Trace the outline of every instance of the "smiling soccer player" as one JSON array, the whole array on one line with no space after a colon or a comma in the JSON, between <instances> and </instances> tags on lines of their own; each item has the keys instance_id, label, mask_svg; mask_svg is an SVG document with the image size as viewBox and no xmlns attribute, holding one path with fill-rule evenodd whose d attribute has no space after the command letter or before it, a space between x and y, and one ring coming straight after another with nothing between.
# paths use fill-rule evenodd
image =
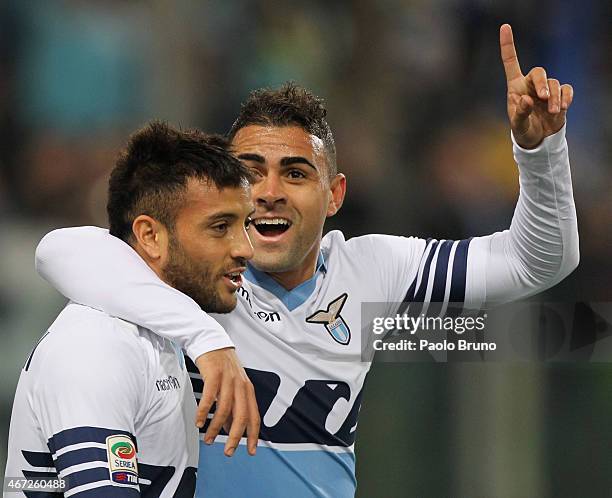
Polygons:
<instances>
[{"instance_id":1,"label":"smiling soccer player","mask_svg":"<svg viewBox=\"0 0 612 498\"><path fill-rule=\"evenodd\" d=\"M535 68L525 75L520 70L509 25L501 26L500 47L507 83L507 108L520 175L520 195L509 231L458 241L371 235L346 240L339 230L323 235L324 220L340 210L347 186L344 176L336 171L335 145L322 102L300 86L289 84L277 90L257 90L247 99L229 135L236 153L254 172L253 199L256 208L251 236L255 252L233 313L215 318L226 328L255 387L262 420L261 441L257 457L250 460L239 453L232 459L223 458L222 443L201 444L198 495L227 498L352 497L356 490L354 446L362 389L371 362L361 360L361 329L373 317L361 316L361 302L407 302L415 315L425 311L444 315L450 302L473 308L516 299L545 290L567 276L578 265L578 237L565 132L565 117L572 100L572 88L548 77L543 68ZM41 244L38 255L46 261L42 272L72 299L88 296L87 304L114 313L125 307L105 291L119 285L131 288L131 306L142 310L148 301L161 302L168 291L158 280L130 278L128 252L124 250L125 273L113 279L104 276L116 248L95 243L102 229L83 228L75 232L56 231L51 236L56 244L72 248L71 259L82 258L78 253L95 254L99 266L89 265L88 270L97 276L95 292L85 292L81 274L59 258L48 258L46 244ZM164 324L180 320L180 312L165 307ZM201 382L194 378L196 392ZM164 333L161 324L153 329Z\"/></svg>"}]
</instances>

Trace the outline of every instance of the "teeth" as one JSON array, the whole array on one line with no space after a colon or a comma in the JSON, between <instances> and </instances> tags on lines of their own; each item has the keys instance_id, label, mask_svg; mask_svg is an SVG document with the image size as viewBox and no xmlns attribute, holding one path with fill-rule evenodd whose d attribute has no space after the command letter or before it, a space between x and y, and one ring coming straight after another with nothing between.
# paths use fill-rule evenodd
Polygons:
<instances>
[{"instance_id":1,"label":"teeth","mask_svg":"<svg viewBox=\"0 0 612 498\"><path fill-rule=\"evenodd\" d=\"M289 226L290 224L291 223L287 220L282 218L260 218L253 221L254 225L282 225Z\"/></svg>"}]
</instances>

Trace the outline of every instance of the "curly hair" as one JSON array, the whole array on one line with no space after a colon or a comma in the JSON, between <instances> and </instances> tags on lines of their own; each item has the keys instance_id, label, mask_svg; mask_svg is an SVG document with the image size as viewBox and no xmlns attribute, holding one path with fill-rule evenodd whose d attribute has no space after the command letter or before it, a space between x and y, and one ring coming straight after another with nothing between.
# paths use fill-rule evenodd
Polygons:
<instances>
[{"instance_id":1,"label":"curly hair","mask_svg":"<svg viewBox=\"0 0 612 498\"><path fill-rule=\"evenodd\" d=\"M337 173L335 143L331 129L326 119L327 111L323 100L295 82L287 82L277 89L264 88L258 89L251 92L245 102L242 103L240 113L227 135L229 140L233 140L238 130L250 125L274 126L279 127L295 125L300 127L310 134L319 138L323 141L327 153L330 178Z\"/></svg>"}]
</instances>

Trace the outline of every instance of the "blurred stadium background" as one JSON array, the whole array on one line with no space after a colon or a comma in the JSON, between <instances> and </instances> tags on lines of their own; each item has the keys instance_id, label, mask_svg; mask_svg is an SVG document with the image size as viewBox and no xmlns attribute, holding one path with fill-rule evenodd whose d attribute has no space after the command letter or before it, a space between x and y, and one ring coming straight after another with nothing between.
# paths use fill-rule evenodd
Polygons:
<instances>
[{"instance_id":1,"label":"blurred stadium background","mask_svg":"<svg viewBox=\"0 0 612 498\"><path fill-rule=\"evenodd\" d=\"M0 377L0 466L3 470L13 393L24 358L65 301L36 275L33 266L34 247L45 232L57 227L84 224L105 225L105 186L116 153L130 132L151 118L162 118L183 126L221 132L228 130L242 100L252 88L296 80L326 98L337 143L339 168L349 177L349 195L343 211L328 225L351 235L375 232L454 238L485 234L508 227L517 194L517 177L512 158L505 109L505 82L498 52L498 28L503 21L512 23L523 70L542 64L552 76L574 85L576 98L570 113L568 133L581 238L581 266L570 278L546 294L547 300L568 301L608 301L611 297L612 145L612 4L608 1L383 0L286 2L224 1L0 0ZM376 364L370 378L360 423L357 452L359 497L591 497L612 495L612 368L606 364L422 364Z\"/></svg>"}]
</instances>

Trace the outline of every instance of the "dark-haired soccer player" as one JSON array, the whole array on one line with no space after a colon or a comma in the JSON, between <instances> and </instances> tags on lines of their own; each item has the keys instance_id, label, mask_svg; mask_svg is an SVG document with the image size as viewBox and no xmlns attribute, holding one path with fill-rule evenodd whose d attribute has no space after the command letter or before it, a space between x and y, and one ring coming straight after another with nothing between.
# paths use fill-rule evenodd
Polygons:
<instances>
[{"instance_id":1,"label":"dark-haired soccer player","mask_svg":"<svg viewBox=\"0 0 612 498\"><path fill-rule=\"evenodd\" d=\"M194 402L188 373L172 342L136 325L74 302L67 305L30 355L20 377L11 420L6 477L65 482L62 496L107 497L192 497L195 489L198 443ZM252 178L248 169L228 152L225 140L206 136L199 132L181 132L161 123L153 123L133 135L111 174L107 209L112 233L99 239L110 238L129 250L129 258L105 267L105 278L114 278L134 265L150 278L159 278L168 284L169 291L162 301L148 301L145 309L133 308L143 324L149 319L158 326L163 321L164 307L177 305L208 333L195 345L196 337L172 323L174 338L187 334L185 346L193 350L215 350L234 347L217 323L199 309L225 314L235 308L242 274L253 251L246 230L253 208L249 183ZM252 388L243 370L237 366L234 373L245 390ZM113 290L115 299L129 301L130 286ZM254 425L248 428L256 442L258 418L254 397L249 408L256 413ZM25 496L39 496L42 481L33 481ZM96 276L90 274L87 285L95 286ZM243 435L244 425L238 425L238 438ZM19 481L15 480L13 490L21 489ZM59 252L54 257L70 257Z\"/></svg>"},{"instance_id":2,"label":"dark-haired soccer player","mask_svg":"<svg viewBox=\"0 0 612 498\"><path fill-rule=\"evenodd\" d=\"M461 302L470 308L516 299L549 288L570 273L578 264L578 236L564 129L566 112L572 102L572 88L546 76L544 69L536 68L523 76L517 60L510 27L505 24L500 31L501 54L507 77L507 105L520 177L521 192L509 231L460 241L438 240L372 235L346 240L338 230L321 237L325 219L338 211L345 195L345 176L336 172L335 147L322 102L304 89L294 85L251 93L229 135L238 157L247 163L256 176L253 193L256 210L250 235L256 252L239 293L239 304L232 314L216 317L235 341L240 358L255 386L262 419L261 441L257 457L250 460L238 453L233 459L223 459L222 444L202 445L197 496L232 498L315 497L347 498L354 495L356 483L353 451L363 383L371 363L360 361L362 318L367 325L372 317L361 316L361 302L407 302L415 313L434 307L443 315L449 302ZM113 243L96 244L100 229L83 228L78 231L53 233L53 243L72 248L72 259L94 252L99 266L88 270L96 275L96 291L89 294L87 303L114 313L122 307L108 291L118 286L130 287L130 304L143 311L148 300L161 301L169 291L153 278L135 279L127 250L122 257L127 270L117 278L104 278L104 271L119 254ZM58 258L48 259L43 272L72 299L86 295L80 273ZM179 312L167 306L163 316L166 324L180 320ZM39 247L39 257L47 257L47 242Z\"/></svg>"}]
</instances>

